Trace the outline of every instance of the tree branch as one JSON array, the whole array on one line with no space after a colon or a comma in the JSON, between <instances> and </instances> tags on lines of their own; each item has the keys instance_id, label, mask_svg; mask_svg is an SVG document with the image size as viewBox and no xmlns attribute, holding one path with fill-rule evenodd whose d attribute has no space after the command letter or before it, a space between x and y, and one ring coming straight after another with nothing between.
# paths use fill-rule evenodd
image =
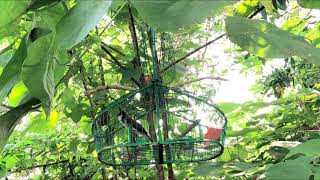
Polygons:
<instances>
[{"instance_id":1,"label":"tree branch","mask_svg":"<svg viewBox=\"0 0 320 180\"><path fill-rule=\"evenodd\" d=\"M101 80L103 85L105 85L106 84L104 76L104 71L103 64L101 56L98 60L99 62L99 66L100 76L100 80Z\"/></svg>"},{"instance_id":2,"label":"tree branch","mask_svg":"<svg viewBox=\"0 0 320 180\"><path fill-rule=\"evenodd\" d=\"M226 33L219 35L219 36L212 40L195 49L184 56L176 60L163 69L160 73L163 73L164 72L178 63L184 60L188 57L192 55L197 52L213 43L222 38L227 34ZM252 14L247 18L252 19L254 17L260 12L266 8L263 6L260 7Z\"/></svg>"},{"instance_id":3,"label":"tree branch","mask_svg":"<svg viewBox=\"0 0 320 180\"><path fill-rule=\"evenodd\" d=\"M141 67L140 55L139 51L139 47L137 35L135 27L134 20L131 9L130 4L129 7L129 29L130 31L133 44L135 53L135 59L133 61L133 65L134 63L135 67Z\"/></svg>"},{"instance_id":4,"label":"tree branch","mask_svg":"<svg viewBox=\"0 0 320 180\"><path fill-rule=\"evenodd\" d=\"M88 85L87 80L85 76L85 68L82 61L80 59L81 65L79 71L80 71L80 75L82 79L83 87L84 85L85 92L88 91ZM89 95L88 97L91 108L91 115L92 117L90 118L94 118L96 113L95 110L95 105L91 97Z\"/></svg>"},{"instance_id":5,"label":"tree branch","mask_svg":"<svg viewBox=\"0 0 320 180\"><path fill-rule=\"evenodd\" d=\"M124 67L112 54L109 50L102 45L100 45L101 49L106 53L108 54L115 64L119 66L120 67L124 68Z\"/></svg>"},{"instance_id":6,"label":"tree branch","mask_svg":"<svg viewBox=\"0 0 320 180\"><path fill-rule=\"evenodd\" d=\"M201 120L195 120L197 121L193 121L192 124L190 124L186 130L179 135L178 134L177 138L181 138L188 134L190 132L198 125L199 125L200 121Z\"/></svg>"},{"instance_id":7,"label":"tree branch","mask_svg":"<svg viewBox=\"0 0 320 180\"><path fill-rule=\"evenodd\" d=\"M102 45L99 47L101 47L103 51L107 53L109 55L116 65L117 65L121 68L127 68L119 62L112 54L111 52ZM139 87L141 87L141 83L136 80L133 78L130 79Z\"/></svg>"},{"instance_id":8,"label":"tree branch","mask_svg":"<svg viewBox=\"0 0 320 180\"><path fill-rule=\"evenodd\" d=\"M251 19L257 15L259 13L265 9L265 8L266 7L262 6L260 7L253 13L249 16L247 17L250 19Z\"/></svg>"},{"instance_id":9,"label":"tree branch","mask_svg":"<svg viewBox=\"0 0 320 180\"><path fill-rule=\"evenodd\" d=\"M0 107L3 107L9 110L13 109L14 107L3 104L0 104Z\"/></svg>"},{"instance_id":10,"label":"tree branch","mask_svg":"<svg viewBox=\"0 0 320 180\"><path fill-rule=\"evenodd\" d=\"M134 66L135 69L141 68L141 62L139 48L138 40L135 26L134 21L134 20L131 9L130 5L128 5L129 13L129 20L128 25L129 23L129 28L135 52L135 57L133 61L132 62ZM139 87L141 87L145 86L146 82L144 73L142 72L139 78Z\"/></svg>"},{"instance_id":11,"label":"tree branch","mask_svg":"<svg viewBox=\"0 0 320 180\"><path fill-rule=\"evenodd\" d=\"M159 72L162 73L166 71L170 68L177 64L178 63L179 63L187 58L192 55L204 48L217 41L222 38L227 34L226 33L219 35L219 36L212 40L195 49L184 56L176 60L167 66L162 70Z\"/></svg>"},{"instance_id":12,"label":"tree branch","mask_svg":"<svg viewBox=\"0 0 320 180\"><path fill-rule=\"evenodd\" d=\"M181 87L186 85L189 84L200 81L208 79L213 80L225 81L229 81L229 80L224 78L218 77L213 77L209 76L207 77L203 77L191 80L186 81L175 85L175 87Z\"/></svg>"},{"instance_id":13,"label":"tree branch","mask_svg":"<svg viewBox=\"0 0 320 180\"><path fill-rule=\"evenodd\" d=\"M127 1L124 1L124 2L121 6L111 18L111 19L106 26L101 32L99 35L100 36L104 33L111 24L116 16L117 16L124 7L126 5Z\"/></svg>"},{"instance_id":14,"label":"tree branch","mask_svg":"<svg viewBox=\"0 0 320 180\"><path fill-rule=\"evenodd\" d=\"M125 54L119 50L103 42L101 42L102 45L107 47L114 51L123 56L125 56Z\"/></svg>"},{"instance_id":15,"label":"tree branch","mask_svg":"<svg viewBox=\"0 0 320 180\"><path fill-rule=\"evenodd\" d=\"M116 84L114 85L109 85L101 86L95 89L91 89L91 90L88 89L85 93L86 96L89 96L98 92L110 89L125 90L133 91L136 90L135 88L123 86Z\"/></svg>"}]
</instances>

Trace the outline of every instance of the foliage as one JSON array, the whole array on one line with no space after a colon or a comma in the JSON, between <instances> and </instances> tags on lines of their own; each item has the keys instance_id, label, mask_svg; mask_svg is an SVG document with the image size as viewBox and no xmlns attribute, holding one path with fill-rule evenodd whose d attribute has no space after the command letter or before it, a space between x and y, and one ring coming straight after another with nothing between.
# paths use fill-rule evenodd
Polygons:
<instances>
[{"instance_id":1,"label":"foliage","mask_svg":"<svg viewBox=\"0 0 320 180\"><path fill-rule=\"evenodd\" d=\"M217 68L216 63L221 63L226 60L209 57L212 49L207 46L196 49L206 42L213 43L210 39L218 34L231 40L235 45L225 52L237 59L233 63L245 73L255 73L258 83L253 87L256 100L243 103L220 103L221 107L227 114L229 120L227 133L228 137L224 154L215 161L196 164L173 165L177 179L189 178L260 179L320 179L319 133L320 105L319 57L320 23L313 19L318 15L311 10L319 8L319 2L315 0L298 0L294 2L283 0L200 1L175 0L158 3L154 1L124 0L103 1L45 0L13 0L0 2L0 149L4 148L0 156L0 176L29 177L36 179L49 179L59 177L63 179L105 179L114 176L146 179L157 178L155 168L151 166L133 168L125 167L110 168L99 163L92 142L91 127L92 121L98 112L115 99L129 92L129 90L143 87L151 79L148 31L150 27L157 30L157 48L161 70L170 67L161 73L161 78L166 85L181 85L185 81L194 83L185 84L184 88L201 94L208 99L214 94L219 83L215 81L199 81L204 76L223 76L231 67ZM277 59L281 61L281 65L276 64Z\"/></svg>"}]
</instances>

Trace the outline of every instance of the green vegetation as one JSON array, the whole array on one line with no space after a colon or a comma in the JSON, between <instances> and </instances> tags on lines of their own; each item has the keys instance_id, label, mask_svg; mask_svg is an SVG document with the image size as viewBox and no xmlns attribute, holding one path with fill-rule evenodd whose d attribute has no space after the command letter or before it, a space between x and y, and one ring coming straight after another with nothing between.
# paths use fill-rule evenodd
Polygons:
<instances>
[{"instance_id":1,"label":"green vegetation","mask_svg":"<svg viewBox=\"0 0 320 180\"><path fill-rule=\"evenodd\" d=\"M228 117L227 137L224 152L218 159L198 163L163 165L165 176L173 172L172 179L240 179L309 180L320 179L320 31L319 12L320 4L318 0L191 0L152 1L132 0L111 0L107 1L95 0L0 0L0 178L16 179L28 177L32 179L157 179L161 166L115 167L107 166L98 161L91 130L93 120L101 110L118 98L132 91L146 86L151 80L151 68L147 62L152 56L150 51L148 29L153 28L157 34L156 44L160 66L160 75L164 85L188 90L200 94L202 99L211 100L219 89L219 85L230 79L224 77L236 67L243 74L255 75L256 84L250 88L254 95L251 101L217 103ZM230 87L230 93L237 93L238 87ZM215 55L226 57L226 59L216 58ZM182 106L184 101L174 103Z\"/></svg>"}]
</instances>

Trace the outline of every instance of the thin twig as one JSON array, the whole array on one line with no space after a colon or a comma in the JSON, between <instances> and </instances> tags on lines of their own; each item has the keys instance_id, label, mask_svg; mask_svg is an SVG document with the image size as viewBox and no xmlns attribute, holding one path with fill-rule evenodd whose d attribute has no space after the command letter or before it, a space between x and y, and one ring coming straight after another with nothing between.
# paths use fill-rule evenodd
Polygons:
<instances>
[{"instance_id":1,"label":"thin twig","mask_svg":"<svg viewBox=\"0 0 320 180\"><path fill-rule=\"evenodd\" d=\"M199 125L200 121L201 120L197 120L195 121L191 124L190 124L186 130L179 135L178 134L177 138L181 138L185 136L190 132L198 125Z\"/></svg>"},{"instance_id":2,"label":"thin twig","mask_svg":"<svg viewBox=\"0 0 320 180\"><path fill-rule=\"evenodd\" d=\"M14 107L3 104L0 104L0 107L3 107L9 110L13 109Z\"/></svg>"},{"instance_id":3,"label":"thin twig","mask_svg":"<svg viewBox=\"0 0 320 180\"><path fill-rule=\"evenodd\" d=\"M109 48L114 51L123 56L125 56L125 54L119 50L103 42L101 42L101 44Z\"/></svg>"},{"instance_id":4,"label":"thin twig","mask_svg":"<svg viewBox=\"0 0 320 180\"><path fill-rule=\"evenodd\" d=\"M100 46L103 51L108 54L115 64L122 68L126 68L117 60L119 59L117 59L113 56L111 52L102 45Z\"/></svg>"},{"instance_id":5,"label":"thin twig","mask_svg":"<svg viewBox=\"0 0 320 180\"><path fill-rule=\"evenodd\" d=\"M123 90L127 90L132 91L136 90L135 88L123 86L121 85L115 84L113 85L109 85L101 86L95 89L87 90L85 93L86 96L89 96L98 92L100 92L106 90L112 89Z\"/></svg>"},{"instance_id":6,"label":"thin twig","mask_svg":"<svg viewBox=\"0 0 320 180\"><path fill-rule=\"evenodd\" d=\"M250 19L252 19L254 17L259 13L265 9L265 8L266 7L262 6L258 8L254 13L247 17Z\"/></svg>"},{"instance_id":7,"label":"thin twig","mask_svg":"<svg viewBox=\"0 0 320 180\"><path fill-rule=\"evenodd\" d=\"M129 5L129 28L131 35L132 41L134 48L135 54L135 58L133 62L136 67L140 67L141 65L140 58L139 47L137 35L134 22L133 16L131 11L131 7Z\"/></svg>"},{"instance_id":8,"label":"thin twig","mask_svg":"<svg viewBox=\"0 0 320 180\"><path fill-rule=\"evenodd\" d=\"M206 43L190 52L184 56L176 60L170 64L160 71L160 73L162 73L166 71L170 68L177 64L178 63L179 63L187 58L192 55L204 48L217 41L222 38L227 34L225 33L224 33L220 35L214 39Z\"/></svg>"},{"instance_id":9,"label":"thin twig","mask_svg":"<svg viewBox=\"0 0 320 180\"><path fill-rule=\"evenodd\" d=\"M288 31L292 31L292 30L300 25L305 21L311 18L309 15L311 14L312 10L311 10L305 15L306 16L297 23L288 29Z\"/></svg>"},{"instance_id":10,"label":"thin twig","mask_svg":"<svg viewBox=\"0 0 320 180\"><path fill-rule=\"evenodd\" d=\"M122 5L117 11L111 18L111 19L104 29L103 29L99 35L100 36L104 33L111 24L116 16L118 15L125 5L126 5L127 1L125 1Z\"/></svg>"},{"instance_id":11,"label":"thin twig","mask_svg":"<svg viewBox=\"0 0 320 180\"><path fill-rule=\"evenodd\" d=\"M100 80L101 80L103 85L105 85L106 84L104 76L104 70L103 65L102 58L100 58L98 59L99 63L99 67L100 75Z\"/></svg>"},{"instance_id":12,"label":"thin twig","mask_svg":"<svg viewBox=\"0 0 320 180\"><path fill-rule=\"evenodd\" d=\"M224 78L218 77L213 77L209 76L207 77L203 77L199 78L186 81L175 85L175 87L181 87L186 85L189 84L200 81L209 79L212 80L226 81L230 81L229 80Z\"/></svg>"},{"instance_id":13,"label":"thin twig","mask_svg":"<svg viewBox=\"0 0 320 180\"><path fill-rule=\"evenodd\" d=\"M108 54L116 65L117 65L121 68L127 69L126 68L126 67L119 62L118 59L117 59L113 56L111 52L102 45L101 46L102 50ZM139 87L141 87L141 83L136 80L137 79L131 78L132 81Z\"/></svg>"},{"instance_id":14,"label":"thin twig","mask_svg":"<svg viewBox=\"0 0 320 180\"><path fill-rule=\"evenodd\" d=\"M88 88L87 78L86 80L85 73L85 68L83 64L82 60L81 61L80 59L81 65L80 69L79 69L82 80L82 82L86 93L89 89ZM90 96L86 96L88 97L91 108L91 115L92 117L90 118L94 118L96 113L95 110L95 105L91 97Z\"/></svg>"},{"instance_id":15,"label":"thin twig","mask_svg":"<svg viewBox=\"0 0 320 180\"><path fill-rule=\"evenodd\" d=\"M129 19L128 17L129 23L128 21L129 26L129 28L128 26L131 35L133 46L134 46L135 56L134 60L132 62L134 66L135 69L141 68L141 62L139 48L138 40L136 30L133 16L130 5L128 5L129 12ZM145 76L142 71L141 75L140 73L139 81L140 87L146 86L145 85Z\"/></svg>"},{"instance_id":16,"label":"thin twig","mask_svg":"<svg viewBox=\"0 0 320 180\"><path fill-rule=\"evenodd\" d=\"M184 60L188 57L192 55L197 52L213 43L222 38L227 34L225 33L220 35L219 36L212 40L195 49L184 56L176 60L170 64L162 70L161 71L160 73L163 73L164 72L178 63L179 63ZM260 12L266 8L263 6L260 7L252 14L247 18L251 19L255 16Z\"/></svg>"},{"instance_id":17,"label":"thin twig","mask_svg":"<svg viewBox=\"0 0 320 180\"><path fill-rule=\"evenodd\" d=\"M276 17L279 18L294 10L298 8L300 6L295 6L295 7L289 10L288 10L281 14Z\"/></svg>"}]
</instances>

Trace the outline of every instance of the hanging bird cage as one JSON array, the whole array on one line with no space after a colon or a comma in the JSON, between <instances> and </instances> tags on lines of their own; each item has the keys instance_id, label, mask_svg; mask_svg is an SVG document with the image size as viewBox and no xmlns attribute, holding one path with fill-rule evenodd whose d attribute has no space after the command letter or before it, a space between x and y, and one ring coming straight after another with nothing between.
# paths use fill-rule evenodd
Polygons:
<instances>
[{"instance_id":1,"label":"hanging bird cage","mask_svg":"<svg viewBox=\"0 0 320 180\"><path fill-rule=\"evenodd\" d=\"M155 72L151 83L145 87L125 95L114 101L101 111L95 120L92 127L94 138L95 147L97 151L99 160L107 165L116 166L128 166L175 163L200 162L213 159L221 155L224 149L224 142L226 134L226 129L227 119L223 112L214 104L208 102L194 94L177 88L169 87L162 85ZM153 61L154 67L157 62L155 48L153 48ZM125 122L120 118L125 118ZM152 43L154 46L154 38Z\"/></svg>"}]
</instances>

